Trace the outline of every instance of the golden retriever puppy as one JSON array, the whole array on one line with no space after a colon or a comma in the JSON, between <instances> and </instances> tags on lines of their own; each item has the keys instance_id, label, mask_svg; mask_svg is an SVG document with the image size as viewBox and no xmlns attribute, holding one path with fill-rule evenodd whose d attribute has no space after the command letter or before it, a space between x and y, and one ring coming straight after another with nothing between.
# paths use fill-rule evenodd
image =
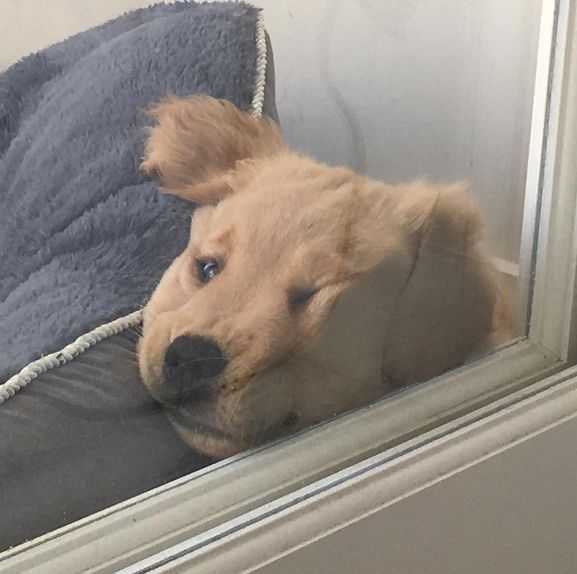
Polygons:
<instances>
[{"instance_id":1,"label":"golden retriever puppy","mask_svg":"<svg viewBox=\"0 0 577 574\"><path fill-rule=\"evenodd\" d=\"M200 205L193 216L189 245L166 272L144 311L143 336L138 347L141 377L153 396L165 406L168 416L184 440L199 451L219 459L381 397L391 388L434 377L490 347L495 334L499 292L491 271L479 247L480 217L460 186L431 185L420 182L392 186L362 177L344 168L320 164L286 148L276 123L266 118L255 119L230 103L202 96L185 99L170 97L150 110L155 120L141 168L160 177L164 191Z\"/></svg>"}]
</instances>

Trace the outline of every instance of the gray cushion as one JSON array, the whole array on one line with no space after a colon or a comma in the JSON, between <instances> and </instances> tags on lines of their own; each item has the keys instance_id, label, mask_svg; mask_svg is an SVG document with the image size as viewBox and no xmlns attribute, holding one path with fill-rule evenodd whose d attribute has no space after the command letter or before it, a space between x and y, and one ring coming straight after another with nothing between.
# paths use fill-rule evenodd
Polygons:
<instances>
[{"instance_id":1,"label":"gray cushion","mask_svg":"<svg viewBox=\"0 0 577 574\"><path fill-rule=\"evenodd\" d=\"M48 371L0 407L0 496L2 511L0 515L0 548L4 549L95 512L204 466L209 462L186 447L174 433L168 422L139 382L133 351L138 335L131 329L107 339L83 353L82 358Z\"/></svg>"},{"instance_id":2,"label":"gray cushion","mask_svg":"<svg viewBox=\"0 0 577 574\"><path fill-rule=\"evenodd\" d=\"M0 465L0 550L75 520L205 465L209 462L188 449L179 439L139 382L135 359L136 332L125 328L113 336L100 326L138 310L171 260L181 251L187 239L191 206L175 198L160 195L155 184L137 170L148 121L139 109L161 98L169 90L179 95L204 93L231 100L242 109L250 109L255 95L257 10L243 3L197 4L185 2L137 10L27 58L0 75L0 359ZM276 119L270 48L263 110ZM70 353L61 349L94 328L104 340L89 336ZM138 324L134 315L123 326ZM49 357L27 366L29 362L51 353Z\"/></svg>"}]
</instances>

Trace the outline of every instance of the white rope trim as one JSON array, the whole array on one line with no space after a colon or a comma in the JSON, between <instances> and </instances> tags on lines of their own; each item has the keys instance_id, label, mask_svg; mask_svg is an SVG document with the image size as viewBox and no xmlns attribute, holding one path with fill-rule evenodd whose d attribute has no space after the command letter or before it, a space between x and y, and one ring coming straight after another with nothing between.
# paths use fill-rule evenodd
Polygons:
<instances>
[{"instance_id":1,"label":"white rope trim","mask_svg":"<svg viewBox=\"0 0 577 574\"><path fill-rule=\"evenodd\" d=\"M66 364L87 350L103 340L139 324L143 313L139 310L100 326L89 332L82 335L72 343L66 346L61 350L41 358L30 363L17 374L13 376L0 386L0 405L6 401L40 375L53 368Z\"/></svg>"},{"instance_id":2,"label":"white rope trim","mask_svg":"<svg viewBox=\"0 0 577 574\"><path fill-rule=\"evenodd\" d=\"M257 15L255 28L256 56L256 70L255 85L251 107L251 112L254 117L261 117L262 115L264 102L266 77L267 59L266 35L265 31L263 14L260 10Z\"/></svg>"},{"instance_id":3,"label":"white rope trim","mask_svg":"<svg viewBox=\"0 0 577 574\"><path fill-rule=\"evenodd\" d=\"M103 325L81 336L72 343L66 346L61 350L31 362L18 373L0 385L0 405L6 401L40 375L56 367L61 366L71 361L88 349L109 337L141 323L142 313L140 310ZM255 27L256 59L256 73L251 110L251 114L255 117L261 117L263 110L265 91L267 60L267 54L266 37L263 14L259 11L257 15Z\"/></svg>"}]
</instances>

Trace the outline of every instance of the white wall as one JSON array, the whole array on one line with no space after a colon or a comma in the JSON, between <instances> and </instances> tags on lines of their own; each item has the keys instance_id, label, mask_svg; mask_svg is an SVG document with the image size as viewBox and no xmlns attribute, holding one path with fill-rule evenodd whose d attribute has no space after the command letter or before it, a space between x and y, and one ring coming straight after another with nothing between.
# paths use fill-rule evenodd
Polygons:
<instances>
[{"instance_id":1,"label":"white wall","mask_svg":"<svg viewBox=\"0 0 577 574\"><path fill-rule=\"evenodd\" d=\"M377 178L393 181L423 177L439 180L470 179L489 224L489 237L495 255L515 262L518 258L519 241L534 70L541 0L290 0L260 0L254 3L265 9L265 18L275 52L278 104L285 135L292 145L330 163L343 163ZM133 8L149 3L139 0L0 0L0 67L4 67L22 55Z\"/></svg>"},{"instance_id":2,"label":"white wall","mask_svg":"<svg viewBox=\"0 0 577 574\"><path fill-rule=\"evenodd\" d=\"M516 262L518 253L540 8L541 0L327 0L312 2L293 0L260 0L275 50L279 110L288 141L330 163L344 163L377 178L395 181L420 177L442 180L469 179L488 219L494 254Z\"/></svg>"}]
</instances>

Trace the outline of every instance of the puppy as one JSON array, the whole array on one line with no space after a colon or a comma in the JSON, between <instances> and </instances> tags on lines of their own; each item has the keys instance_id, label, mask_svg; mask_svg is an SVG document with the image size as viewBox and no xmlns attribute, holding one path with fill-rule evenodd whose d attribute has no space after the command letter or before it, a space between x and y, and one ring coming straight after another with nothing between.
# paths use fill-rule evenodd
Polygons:
<instances>
[{"instance_id":1,"label":"puppy","mask_svg":"<svg viewBox=\"0 0 577 574\"><path fill-rule=\"evenodd\" d=\"M374 400L393 388L434 377L489 349L503 332L504 311L497 283L479 244L482 220L461 186L430 185L420 182L392 186L362 177L345 168L323 165L286 148L276 123L266 118L256 119L227 102L205 97L182 99L170 97L150 110L156 122L147 143L142 169L161 178L164 191L200 205L193 216L189 245L167 270L144 310L143 335L139 344L139 366L144 384L164 407L173 425L188 444L205 454L219 459Z\"/></svg>"}]
</instances>

